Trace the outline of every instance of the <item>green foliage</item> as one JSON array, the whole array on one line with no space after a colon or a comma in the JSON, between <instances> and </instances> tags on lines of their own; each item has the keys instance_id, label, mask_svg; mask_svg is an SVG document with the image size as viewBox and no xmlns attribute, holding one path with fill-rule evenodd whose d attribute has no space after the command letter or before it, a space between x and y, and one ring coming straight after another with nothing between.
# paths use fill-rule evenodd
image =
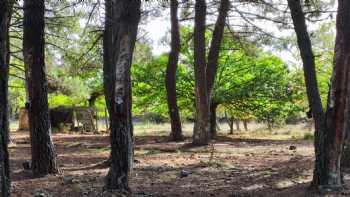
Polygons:
<instances>
[{"instance_id":1,"label":"green foliage","mask_svg":"<svg viewBox=\"0 0 350 197\"><path fill-rule=\"evenodd\" d=\"M311 133L305 133L303 137L304 140L308 140L313 141L314 139L314 135Z\"/></svg>"},{"instance_id":2,"label":"green foliage","mask_svg":"<svg viewBox=\"0 0 350 197\"><path fill-rule=\"evenodd\" d=\"M218 71L212 96L213 102L218 105L221 112L226 111L233 117L241 119L256 119L260 121L269 122L272 126L282 124L288 116L298 113L301 109L299 106L299 97L295 95L294 85L291 81L292 75L283 61L277 57L263 52L247 42L238 42L230 38L226 37L220 54ZM167 63L167 55L161 55L143 64L140 62L135 63L132 68L133 90L134 101L133 102L133 109L136 114L142 114L148 112L157 113L167 117L167 108L165 86L165 74ZM182 118L193 118L194 104L193 50L192 49L192 34L190 28L183 28L181 31L182 39L180 60L176 76L177 80L177 95L179 108L181 112Z\"/></svg>"}]
</instances>

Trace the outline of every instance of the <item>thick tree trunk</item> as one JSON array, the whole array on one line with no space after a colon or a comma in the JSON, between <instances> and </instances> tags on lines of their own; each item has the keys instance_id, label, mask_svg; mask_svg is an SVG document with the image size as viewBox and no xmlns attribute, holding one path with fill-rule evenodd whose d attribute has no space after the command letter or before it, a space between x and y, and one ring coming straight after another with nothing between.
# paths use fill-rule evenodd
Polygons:
<instances>
[{"instance_id":1,"label":"thick tree trunk","mask_svg":"<svg viewBox=\"0 0 350 197\"><path fill-rule=\"evenodd\" d=\"M6 197L10 196L10 173L9 164L8 141L9 132L8 115L8 78L9 66L8 62L9 56L9 43L8 30L9 30L11 6L9 0L0 0L0 196Z\"/></svg>"},{"instance_id":2,"label":"thick tree trunk","mask_svg":"<svg viewBox=\"0 0 350 197\"><path fill-rule=\"evenodd\" d=\"M111 156L110 155L111 164L106 179L105 190L117 190L120 192L127 192L130 190L129 185L129 173L132 167L133 155L133 139L131 111L131 84L130 71L140 16L140 12L141 0L135 0L131 1L127 0L105 0L106 10L104 40L104 87L107 106L109 112L110 124Z\"/></svg>"},{"instance_id":3,"label":"thick tree trunk","mask_svg":"<svg viewBox=\"0 0 350 197\"><path fill-rule=\"evenodd\" d=\"M315 122L315 167L312 185L318 187L320 186L332 189L338 189L342 187L340 163L344 139L348 116L347 113L348 109L350 66L350 1L338 0L337 33L335 49L334 66L326 114L323 113L322 105L317 86L314 57L312 51L311 42L306 28L305 19L301 6L300 0L288 0L288 2L291 12L296 34L297 34L298 44L303 62L308 97Z\"/></svg>"},{"instance_id":4,"label":"thick tree trunk","mask_svg":"<svg viewBox=\"0 0 350 197\"><path fill-rule=\"evenodd\" d=\"M348 123L347 119L349 118L348 113L350 90L349 91L350 85L350 1L338 0L338 6L337 23L336 27L337 33L336 37L334 63L333 72L327 105L326 118L327 131L324 143L325 157L325 171L326 181L320 180L322 184L328 187L337 188L342 187L342 182L340 164L343 148L343 144Z\"/></svg>"},{"instance_id":5,"label":"thick tree trunk","mask_svg":"<svg viewBox=\"0 0 350 197\"><path fill-rule=\"evenodd\" d=\"M216 112L217 108L218 105L215 103L211 103L210 112L210 127L211 137L213 138L217 136L217 124L216 122L217 116Z\"/></svg>"},{"instance_id":6,"label":"thick tree trunk","mask_svg":"<svg viewBox=\"0 0 350 197\"><path fill-rule=\"evenodd\" d=\"M349 130L350 124L350 118L345 119L347 120L346 131L345 136L343 150L344 148L343 153L341 159L341 168L350 168L350 128ZM349 105L350 103L348 101L348 106L347 110L348 110L347 114L350 114L350 109Z\"/></svg>"},{"instance_id":7,"label":"thick tree trunk","mask_svg":"<svg viewBox=\"0 0 350 197\"><path fill-rule=\"evenodd\" d=\"M204 145L208 144L210 138L209 127L209 101L207 89L206 70L206 48L205 44L206 16L206 0L196 0L195 5L195 15L194 38L194 62L195 88L196 120L194 128L193 137L193 144L198 145Z\"/></svg>"},{"instance_id":8,"label":"thick tree trunk","mask_svg":"<svg viewBox=\"0 0 350 197\"><path fill-rule=\"evenodd\" d=\"M167 99L169 112L171 123L171 130L170 139L174 141L179 141L183 140L182 130L180 117L177 103L176 86L176 73L178 62L180 50L180 35L178 17L178 0L170 0L171 25L171 50L169 54L169 58L166 73L166 83Z\"/></svg>"},{"instance_id":9,"label":"thick tree trunk","mask_svg":"<svg viewBox=\"0 0 350 197\"><path fill-rule=\"evenodd\" d=\"M43 175L55 173L58 173L55 149L51 137L51 131L48 108L47 85L45 66L44 43L44 14L45 6L43 0L24 0L23 43L23 52L24 60L27 76L28 95L29 99L27 105L29 117L29 122L31 142L32 160L32 170L35 175Z\"/></svg>"}]
</instances>

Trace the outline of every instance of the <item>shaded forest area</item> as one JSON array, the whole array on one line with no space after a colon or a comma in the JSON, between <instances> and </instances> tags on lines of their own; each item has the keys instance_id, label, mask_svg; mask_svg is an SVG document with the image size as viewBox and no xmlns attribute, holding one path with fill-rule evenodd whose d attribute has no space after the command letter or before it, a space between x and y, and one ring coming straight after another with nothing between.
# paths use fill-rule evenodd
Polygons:
<instances>
[{"instance_id":1,"label":"shaded forest area","mask_svg":"<svg viewBox=\"0 0 350 197\"><path fill-rule=\"evenodd\" d=\"M349 196L350 140L349 136L350 76L350 2L343 0L334 1L288 0L282 2L274 0L179 0L157 1L125 0L64 0L60 1L42 0L0 0L0 197L19 196L51 197L114 196Z\"/></svg>"}]
</instances>

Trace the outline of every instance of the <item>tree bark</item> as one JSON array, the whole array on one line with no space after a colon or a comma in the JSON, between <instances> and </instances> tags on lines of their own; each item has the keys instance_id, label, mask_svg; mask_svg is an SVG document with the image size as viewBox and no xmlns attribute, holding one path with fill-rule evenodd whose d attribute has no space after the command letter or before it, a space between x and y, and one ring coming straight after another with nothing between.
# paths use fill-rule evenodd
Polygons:
<instances>
[{"instance_id":1,"label":"tree bark","mask_svg":"<svg viewBox=\"0 0 350 197\"><path fill-rule=\"evenodd\" d=\"M228 0L221 0L220 5L218 10L219 14L216 21L210 46L208 54L208 59L206 71L207 88L207 92L209 99L209 104L211 104L212 103L213 95L212 96L213 87L218 66L219 55L221 43L223 36L225 26L225 22L230 6L230 1ZM215 126L210 125L210 133L213 134L211 137L215 137L216 135L216 123L215 121ZM210 109L208 110L212 111L217 109L211 109L214 107L218 107L209 105Z\"/></svg>"},{"instance_id":2,"label":"tree bark","mask_svg":"<svg viewBox=\"0 0 350 197\"><path fill-rule=\"evenodd\" d=\"M130 71L140 16L140 12L141 0L107 0L105 3L106 10L105 14L104 51L104 88L107 107L109 112L110 124L111 157L110 155L111 164L109 171L106 177L105 190L116 190L120 192L129 192L129 173L132 167L133 157L133 131L131 113L131 84Z\"/></svg>"},{"instance_id":3,"label":"tree bark","mask_svg":"<svg viewBox=\"0 0 350 197\"><path fill-rule=\"evenodd\" d=\"M240 120L239 119L235 119L236 129L238 131L240 131Z\"/></svg>"},{"instance_id":4,"label":"tree bark","mask_svg":"<svg viewBox=\"0 0 350 197\"><path fill-rule=\"evenodd\" d=\"M10 1L6 0L0 0L0 196L9 197L10 195L10 174L9 163L8 142L9 136L8 107L8 83L9 61L9 29L11 8L12 6Z\"/></svg>"},{"instance_id":5,"label":"tree bark","mask_svg":"<svg viewBox=\"0 0 350 197\"><path fill-rule=\"evenodd\" d=\"M210 96L213 88L213 87L218 66L218 62L220 50L221 43L223 36L225 25L226 18L230 7L230 1L228 0L221 0L220 2L219 13L215 25L211 42L208 55L207 72L206 70L207 83L208 93Z\"/></svg>"},{"instance_id":6,"label":"tree bark","mask_svg":"<svg viewBox=\"0 0 350 197\"><path fill-rule=\"evenodd\" d=\"M244 127L245 131L248 131L248 120L244 119L243 122Z\"/></svg>"},{"instance_id":7,"label":"tree bark","mask_svg":"<svg viewBox=\"0 0 350 197\"><path fill-rule=\"evenodd\" d=\"M332 188L342 188L342 180L340 164L343 148L343 144L347 127L349 101L350 92L349 88L350 82L350 1L338 0L337 22L336 29L337 31L334 55L333 70L329 95L328 98L326 116L326 123L327 127L326 132L326 137L324 142L325 158L325 170L326 182L322 183L322 184Z\"/></svg>"},{"instance_id":8,"label":"tree bark","mask_svg":"<svg viewBox=\"0 0 350 197\"><path fill-rule=\"evenodd\" d=\"M58 169L56 161L56 155L53 143L51 137L51 130L49 118L48 102L47 91L48 87L47 83L45 67L45 60L44 47L45 43L44 38L44 16L45 6L43 0L25 0L24 3L23 39L23 52L25 68L26 69L28 94L29 99L26 105L28 109L31 144L32 160L32 170L35 175L42 175L58 173Z\"/></svg>"},{"instance_id":9,"label":"tree bark","mask_svg":"<svg viewBox=\"0 0 350 197\"><path fill-rule=\"evenodd\" d=\"M193 145L207 145L209 141L210 137L209 130L209 102L207 90L206 69L206 49L205 42L206 20L206 0L196 0L195 5L195 15L194 38L194 64L195 86L195 90L196 118L193 135Z\"/></svg>"},{"instance_id":10,"label":"tree bark","mask_svg":"<svg viewBox=\"0 0 350 197\"><path fill-rule=\"evenodd\" d=\"M178 16L178 0L170 0L171 25L171 50L169 54L169 58L166 73L166 85L167 97L168 107L171 123L171 130L170 139L174 141L179 141L183 140L183 137L180 117L177 103L176 86L176 73L177 69L180 50L180 36Z\"/></svg>"},{"instance_id":11,"label":"tree bark","mask_svg":"<svg viewBox=\"0 0 350 197\"><path fill-rule=\"evenodd\" d=\"M225 119L227 123L228 124L230 129L229 134L233 134L233 127L234 119L232 117L228 117L226 110L225 112Z\"/></svg>"},{"instance_id":12,"label":"tree bark","mask_svg":"<svg viewBox=\"0 0 350 197\"><path fill-rule=\"evenodd\" d=\"M218 105L215 103L211 103L210 112L210 127L211 137L213 138L217 136L217 124L216 122L217 116L216 112L217 108Z\"/></svg>"},{"instance_id":13,"label":"tree bark","mask_svg":"<svg viewBox=\"0 0 350 197\"><path fill-rule=\"evenodd\" d=\"M350 56L350 1L338 0L337 31L333 72L327 106L326 114L324 114L320 97L317 85L314 56L312 51L311 42L308 34L304 15L301 6L300 0L287 0L290 8L301 56L303 61L304 73L307 90L308 99L310 104L315 123L315 166L312 186L320 187L325 187L331 189L338 189L342 187L340 161L342 153L345 131L347 127L348 111L349 98Z\"/></svg>"},{"instance_id":14,"label":"tree bark","mask_svg":"<svg viewBox=\"0 0 350 197\"><path fill-rule=\"evenodd\" d=\"M232 118L230 118L228 124L229 122L230 132L229 134L233 134L233 127L234 119Z\"/></svg>"}]
</instances>

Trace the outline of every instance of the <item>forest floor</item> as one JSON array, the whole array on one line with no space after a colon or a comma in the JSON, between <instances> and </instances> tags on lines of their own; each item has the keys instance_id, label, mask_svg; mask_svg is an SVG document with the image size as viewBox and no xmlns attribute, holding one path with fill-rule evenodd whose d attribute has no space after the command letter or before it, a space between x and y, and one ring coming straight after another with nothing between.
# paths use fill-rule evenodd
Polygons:
<instances>
[{"instance_id":1,"label":"forest floor","mask_svg":"<svg viewBox=\"0 0 350 197\"><path fill-rule=\"evenodd\" d=\"M236 132L232 135L228 135L226 126L222 126L220 136L207 147L191 147L189 138L180 143L168 142L167 137L169 125L135 125L136 140L135 149L135 164L131 180L131 188L134 196L140 197L157 196L247 196L289 196L325 196L307 189L312 176L313 162L313 144L310 133L305 125L290 125L271 132L267 131L263 127L254 126L248 131ZM12 182L12 196L19 197L43 196L66 197L101 196L105 176L108 169L101 164L109 156L109 139L107 134L95 135L70 134L54 133L53 138L58 155L58 161L61 171L59 175L34 178L29 171L23 170L22 163L30 160L30 145L27 132L12 132L13 143L10 147ZM350 196L350 190L346 189L336 196ZM190 134L192 124L184 127L185 133ZM188 171L188 176L181 178L181 171ZM346 183L350 186L350 178L345 176Z\"/></svg>"}]
</instances>

